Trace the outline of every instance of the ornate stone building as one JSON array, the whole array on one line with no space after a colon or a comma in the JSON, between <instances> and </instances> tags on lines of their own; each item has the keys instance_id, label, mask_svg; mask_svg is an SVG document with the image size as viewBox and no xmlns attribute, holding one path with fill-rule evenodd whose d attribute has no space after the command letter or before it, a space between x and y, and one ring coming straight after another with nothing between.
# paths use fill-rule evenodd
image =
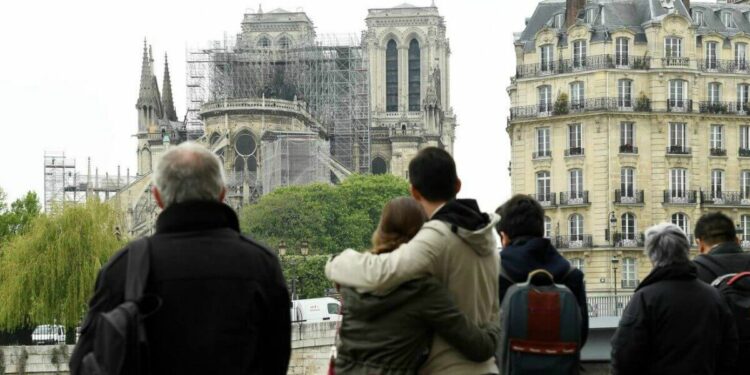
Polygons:
<instances>
[{"instance_id":1,"label":"ornate stone building","mask_svg":"<svg viewBox=\"0 0 750 375\"><path fill-rule=\"evenodd\" d=\"M743 247L750 247L750 206L750 69L747 62L750 39L750 6L745 4L699 3L677 0L549 0L540 2L523 31L514 35L517 72L508 89L512 105L507 130L512 145L511 168L512 192L532 194L546 207L546 234L573 264L584 270L590 294L630 293L650 270L650 264L643 252L643 230L652 225L667 221L679 225L691 239L694 223L705 212L719 210L731 216L738 225Z\"/></svg>"}]
</instances>

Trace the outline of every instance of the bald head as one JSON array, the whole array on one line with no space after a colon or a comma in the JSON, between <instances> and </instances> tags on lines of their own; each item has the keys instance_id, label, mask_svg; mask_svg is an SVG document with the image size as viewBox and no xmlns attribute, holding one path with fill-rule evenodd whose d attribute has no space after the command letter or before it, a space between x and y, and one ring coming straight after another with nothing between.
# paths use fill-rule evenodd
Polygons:
<instances>
[{"instance_id":1,"label":"bald head","mask_svg":"<svg viewBox=\"0 0 750 375\"><path fill-rule=\"evenodd\" d=\"M153 180L155 187L154 194L161 207L166 207L172 204L190 201L222 201L225 190L222 167L219 158L204 147L192 142L185 142L167 151L158 163L154 173Z\"/></svg>"}]
</instances>

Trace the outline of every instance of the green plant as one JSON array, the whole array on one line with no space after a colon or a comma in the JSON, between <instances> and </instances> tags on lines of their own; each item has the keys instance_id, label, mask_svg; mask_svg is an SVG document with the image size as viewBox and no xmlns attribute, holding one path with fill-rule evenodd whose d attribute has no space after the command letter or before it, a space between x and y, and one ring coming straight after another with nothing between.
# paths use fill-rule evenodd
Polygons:
<instances>
[{"instance_id":1,"label":"green plant","mask_svg":"<svg viewBox=\"0 0 750 375\"><path fill-rule=\"evenodd\" d=\"M639 96L636 100L635 111L641 112L645 112L650 111L650 100L642 91Z\"/></svg>"},{"instance_id":2,"label":"green plant","mask_svg":"<svg viewBox=\"0 0 750 375\"><path fill-rule=\"evenodd\" d=\"M554 104L553 110L553 114L556 115L561 115L568 114L569 110L568 105L568 96L566 93L563 93L559 94Z\"/></svg>"}]
</instances>

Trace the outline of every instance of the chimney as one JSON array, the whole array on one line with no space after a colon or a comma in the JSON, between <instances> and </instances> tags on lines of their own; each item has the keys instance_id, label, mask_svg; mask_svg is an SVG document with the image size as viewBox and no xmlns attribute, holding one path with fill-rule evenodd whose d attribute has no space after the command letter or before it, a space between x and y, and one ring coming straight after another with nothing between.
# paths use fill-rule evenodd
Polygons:
<instances>
[{"instance_id":1,"label":"chimney","mask_svg":"<svg viewBox=\"0 0 750 375\"><path fill-rule=\"evenodd\" d=\"M584 8L586 0L566 0L566 12L565 23L566 29L575 23L577 18L580 11Z\"/></svg>"}]
</instances>

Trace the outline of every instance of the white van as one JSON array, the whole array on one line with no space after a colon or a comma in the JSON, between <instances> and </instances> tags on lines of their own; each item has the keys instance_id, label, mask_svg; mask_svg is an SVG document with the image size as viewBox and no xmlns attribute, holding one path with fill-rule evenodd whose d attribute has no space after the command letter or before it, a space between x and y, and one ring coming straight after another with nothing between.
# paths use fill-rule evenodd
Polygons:
<instances>
[{"instance_id":1,"label":"white van","mask_svg":"<svg viewBox=\"0 0 750 375\"><path fill-rule=\"evenodd\" d=\"M290 309L291 318L292 322L311 322L334 321L341 320L341 303L335 299L328 296L323 298L318 298L292 301L292 305Z\"/></svg>"},{"instance_id":2,"label":"white van","mask_svg":"<svg viewBox=\"0 0 750 375\"><path fill-rule=\"evenodd\" d=\"M53 344L58 344L65 343L65 328L61 325L41 325L34 328L32 335L32 343L36 345Z\"/></svg>"}]
</instances>

